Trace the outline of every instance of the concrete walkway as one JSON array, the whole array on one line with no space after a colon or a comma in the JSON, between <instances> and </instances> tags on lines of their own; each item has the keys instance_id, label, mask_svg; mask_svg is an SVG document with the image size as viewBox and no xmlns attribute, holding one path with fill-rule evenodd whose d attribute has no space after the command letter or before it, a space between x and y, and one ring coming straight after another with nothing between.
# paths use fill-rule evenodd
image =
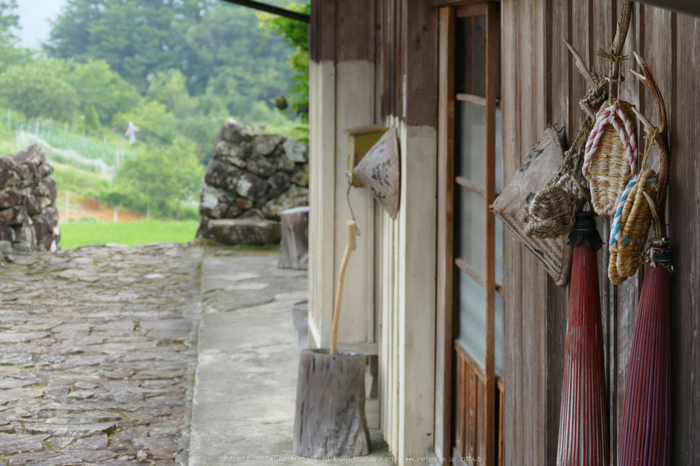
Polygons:
<instances>
[{"instance_id":1,"label":"concrete walkway","mask_svg":"<svg viewBox=\"0 0 700 466\"><path fill-rule=\"evenodd\" d=\"M191 425L189 466L212 466L232 463L262 465L318 465L370 463L380 465L394 465L389 452L378 431L372 429L373 452L370 457L331 461L303 458L293 455L292 443L298 359L291 322L291 308L294 303L307 298L307 274L303 272L276 269L277 256L260 256L242 257L225 250L210 249L205 252L202 267L203 316L200 323L197 366Z\"/></svg>"}]
</instances>

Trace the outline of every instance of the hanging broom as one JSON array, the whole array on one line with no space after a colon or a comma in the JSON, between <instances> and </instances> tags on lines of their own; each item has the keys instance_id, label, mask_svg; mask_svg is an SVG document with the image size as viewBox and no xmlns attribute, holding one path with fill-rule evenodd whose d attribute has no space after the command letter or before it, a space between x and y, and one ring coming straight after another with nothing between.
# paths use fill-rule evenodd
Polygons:
<instances>
[{"instance_id":1,"label":"hanging broom","mask_svg":"<svg viewBox=\"0 0 700 466\"><path fill-rule=\"evenodd\" d=\"M602 241L597 231L593 212L578 212L574 229L568 242L574 246L567 329L559 431L557 466L605 466L609 455L608 430L603 341L599 294L596 251L602 247Z\"/></svg>"},{"instance_id":2,"label":"hanging broom","mask_svg":"<svg viewBox=\"0 0 700 466\"><path fill-rule=\"evenodd\" d=\"M635 53L643 74L633 72L650 91L654 99L659 120L659 128L655 127L637 111L637 115L644 124L648 139L657 143L661 157L658 195L655 203L650 200L653 213L656 238L651 241L644 255L645 274L641 292L631 349L623 412L620 441L619 466L665 466L670 464L671 428L670 284L672 268L670 242L665 238L664 217L665 198L668 181L669 159L667 140L667 120L663 99L654 79L643 59Z\"/></svg>"}]
</instances>

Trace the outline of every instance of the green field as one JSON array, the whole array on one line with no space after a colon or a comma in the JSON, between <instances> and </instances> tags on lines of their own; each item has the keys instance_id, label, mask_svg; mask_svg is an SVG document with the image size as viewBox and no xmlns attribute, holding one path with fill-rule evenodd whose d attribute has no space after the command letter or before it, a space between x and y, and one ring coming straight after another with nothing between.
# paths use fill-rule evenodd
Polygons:
<instances>
[{"instance_id":1,"label":"green field","mask_svg":"<svg viewBox=\"0 0 700 466\"><path fill-rule=\"evenodd\" d=\"M109 222L72 221L59 224L61 235L60 245L63 250L72 249L83 246L110 243L115 243L133 246L149 243L162 242L171 242L184 243L194 239L198 225L197 221L143 221L116 223Z\"/></svg>"}]
</instances>

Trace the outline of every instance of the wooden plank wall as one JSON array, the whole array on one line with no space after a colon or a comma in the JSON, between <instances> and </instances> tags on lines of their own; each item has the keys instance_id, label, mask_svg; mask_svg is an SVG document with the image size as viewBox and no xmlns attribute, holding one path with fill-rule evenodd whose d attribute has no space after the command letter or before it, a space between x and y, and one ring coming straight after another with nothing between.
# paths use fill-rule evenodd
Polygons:
<instances>
[{"instance_id":1,"label":"wooden plank wall","mask_svg":"<svg viewBox=\"0 0 700 466\"><path fill-rule=\"evenodd\" d=\"M634 49L647 60L665 98L671 131L672 164L668 216L677 272L673 276L673 309L672 314L674 423L673 438L673 464L697 464L700 460L700 406L696 405L697 378L700 368L700 318L698 314L700 250L700 236L695 227L700 221L700 166L696 147L700 139L700 56L700 20L647 5L636 4L624 54L631 56ZM503 93L505 178L509 180L548 122L565 129L571 139L584 116L577 103L587 87L563 44L566 37L597 70L607 69L607 64L595 54L599 48L609 49L614 34L621 0L502 0ZM556 454L568 290L556 287L532 258L509 233L506 237L506 295L523 299L506 299L505 340L505 438L506 464L556 464ZM598 255L606 355L611 435L611 464L615 465L631 341L642 278L641 272L616 288L607 279L608 252L604 249ZM635 64L630 60L624 63L626 79L620 97L631 102L656 122L652 99L628 69ZM600 234L607 241L609 220L599 219Z\"/></svg>"},{"instance_id":2,"label":"wooden plank wall","mask_svg":"<svg viewBox=\"0 0 700 466\"><path fill-rule=\"evenodd\" d=\"M534 256L524 249L507 228L504 235L505 342L504 355L505 414L504 427L505 449L505 464L546 464L544 453L545 412L546 336L546 275ZM502 60L502 85L504 180L509 180L536 142L545 127L544 68L544 0L512 0L501 2Z\"/></svg>"},{"instance_id":3,"label":"wooden plank wall","mask_svg":"<svg viewBox=\"0 0 700 466\"><path fill-rule=\"evenodd\" d=\"M380 208L377 221L379 234L377 270L381 271L377 295L382 319L380 360L381 424L384 437L400 465L425 456L433 442L435 338L435 249L425 245L435 245L436 231L437 133L437 83L438 11L432 7L429 0L384 0L377 14L380 28L382 66L381 93L381 122L397 129L400 141L401 171L401 192L400 207L396 219L392 219Z\"/></svg>"},{"instance_id":4,"label":"wooden plank wall","mask_svg":"<svg viewBox=\"0 0 700 466\"><path fill-rule=\"evenodd\" d=\"M312 6L310 48L310 105L311 109L310 122L311 143L310 200L313 207L310 217L310 330L316 345L327 346L330 335L333 298L338 271L346 241L345 223L351 216L346 199L347 136L343 130L373 123L375 119L375 0L361 0L350 2L335 0L313 0ZM357 239L357 250L348 267L339 333L340 343L360 343L374 340L374 200L366 189L353 189L350 195L358 225L364 234Z\"/></svg>"}]
</instances>

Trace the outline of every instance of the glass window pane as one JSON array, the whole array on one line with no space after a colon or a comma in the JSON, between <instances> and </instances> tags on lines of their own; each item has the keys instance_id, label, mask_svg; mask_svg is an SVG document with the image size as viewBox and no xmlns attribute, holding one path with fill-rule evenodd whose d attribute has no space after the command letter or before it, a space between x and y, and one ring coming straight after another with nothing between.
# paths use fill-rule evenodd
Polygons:
<instances>
[{"instance_id":1,"label":"glass window pane","mask_svg":"<svg viewBox=\"0 0 700 466\"><path fill-rule=\"evenodd\" d=\"M503 225L502 221L498 218L496 218L495 225L495 233L496 231L495 240L495 280L498 285L503 285L503 263L504 259L503 250Z\"/></svg>"},{"instance_id":2,"label":"glass window pane","mask_svg":"<svg viewBox=\"0 0 700 466\"><path fill-rule=\"evenodd\" d=\"M456 32L455 89L457 93L465 93L485 97L486 55L486 16L456 18Z\"/></svg>"},{"instance_id":3,"label":"glass window pane","mask_svg":"<svg viewBox=\"0 0 700 466\"><path fill-rule=\"evenodd\" d=\"M503 377L503 360L504 338L504 301L503 297L500 293L496 292L495 297L495 371L499 376Z\"/></svg>"},{"instance_id":4,"label":"glass window pane","mask_svg":"<svg viewBox=\"0 0 700 466\"><path fill-rule=\"evenodd\" d=\"M486 200L479 195L459 185L455 185L456 192L455 225L456 256L463 260L469 267L481 277L485 277L485 265L486 255L485 246L486 224Z\"/></svg>"},{"instance_id":5,"label":"glass window pane","mask_svg":"<svg viewBox=\"0 0 700 466\"><path fill-rule=\"evenodd\" d=\"M457 339L476 363L485 369L486 343L486 294L484 288L475 281L461 269L456 268L459 278L456 301L458 305L457 314ZM495 371L499 376L503 376L504 321L504 303L503 296L496 291L495 298Z\"/></svg>"},{"instance_id":6,"label":"glass window pane","mask_svg":"<svg viewBox=\"0 0 700 466\"><path fill-rule=\"evenodd\" d=\"M486 110L483 106L467 102L457 102L457 114L455 142L456 156L456 173L481 189L486 189Z\"/></svg>"},{"instance_id":7,"label":"glass window pane","mask_svg":"<svg viewBox=\"0 0 700 466\"><path fill-rule=\"evenodd\" d=\"M495 188L497 194L503 191L503 165L502 144L503 140L502 133L502 112L500 107L496 107L496 137L495 152L496 157L495 172L496 177Z\"/></svg>"},{"instance_id":8,"label":"glass window pane","mask_svg":"<svg viewBox=\"0 0 700 466\"><path fill-rule=\"evenodd\" d=\"M457 311L458 330L457 339L462 345L470 356L483 368L485 368L485 337L486 333L485 320L486 297L484 288L474 280L470 276L460 269L456 267L459 282L458 286L457 295L458 310Z\"/></svg>"}]
</instances>

